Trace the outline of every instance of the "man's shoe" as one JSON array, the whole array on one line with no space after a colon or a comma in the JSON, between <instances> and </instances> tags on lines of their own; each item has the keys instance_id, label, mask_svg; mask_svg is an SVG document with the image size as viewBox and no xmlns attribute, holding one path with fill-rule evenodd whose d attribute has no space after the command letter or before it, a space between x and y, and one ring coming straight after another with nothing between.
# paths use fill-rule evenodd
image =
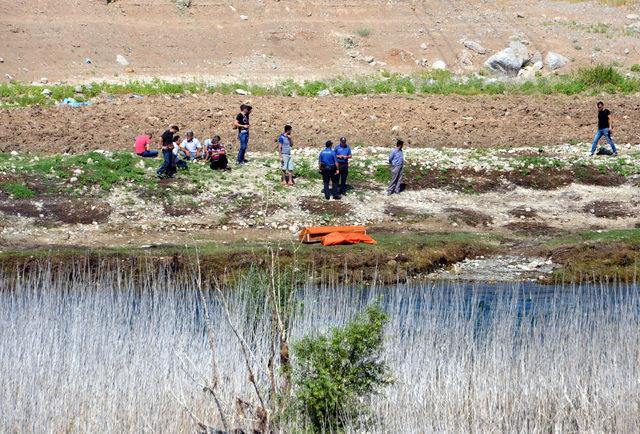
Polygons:
<instances>
[{"instance_id":1,"label":"man's shoe","mask_svg":"<svg viewBox=\"0 0 640 434\"><path fill-rule=\"evenodd\" d=\"M618 153L616 152L612 154L612 156L617 157L618 155Z\"/></svg>"},{"instance_id":2,"label":"man's shoe","mask_svg":"<svg viewBox=\"0 0 640 434\"><path fill-rule=\"evenodd\" d=\"M325 195L325 199L328 200L330 199L330 196L329 195Z\"/></svg>"}]
</instances>

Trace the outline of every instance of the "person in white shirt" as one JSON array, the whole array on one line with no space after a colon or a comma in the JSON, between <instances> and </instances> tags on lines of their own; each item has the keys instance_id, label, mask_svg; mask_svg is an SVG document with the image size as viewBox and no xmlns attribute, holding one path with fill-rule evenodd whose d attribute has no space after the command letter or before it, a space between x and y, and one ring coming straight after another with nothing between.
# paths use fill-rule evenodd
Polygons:
<instances>
[{"instance_id":1,"label":"person in white shirt","mask_svg":"<svg viewBox=\"0 0 640 434\"><path fill-rule=\"evenodd\" d=\"M181 143L180 147L181 155L186 159L191 160L200 159L204 158L204 154L202 146L199 140L194 137L193 131L186 131L186 139Z\"/></svg>"}]
</instances>

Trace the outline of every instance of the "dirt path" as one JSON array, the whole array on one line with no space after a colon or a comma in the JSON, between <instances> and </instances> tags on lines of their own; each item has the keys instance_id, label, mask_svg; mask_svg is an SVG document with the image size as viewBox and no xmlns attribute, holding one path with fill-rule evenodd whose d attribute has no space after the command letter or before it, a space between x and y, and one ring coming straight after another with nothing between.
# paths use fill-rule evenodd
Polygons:
<instances>
[{"instance_id":1,"label":"dirt path","mask_svg":"<svg viewBox=\"0 0 640 434\"><path fill-rule=\"evenodd\" d=\"M285 123L293 124L297 147L320 146L324 141L346 135L352 144L387 145L398 135L418 147L434 146L477 147L555 145L570 142L589 142L593 135L596 97L534 96L489 96L472 97L431 96L363 96L314 98L292 97L248 97L253 105L251 150L274 150L274 141ZM18 150L50 154L62 152L81 152L94 149L131 150L134 137L145 130L155 131L157 137L171 122L192 130L202 139L214 133L220 134L225 142L237 145L236 133L231 129L231 121L244 97L215 95L199 96L164 96L130 99L125 96L98 102L87 108L52 107L0 110L0 151ZM615 139L620 143L637 143L639 139L635 121L640 118L640 97L607 97L607 104L616 118Z\"/></svg>"}]
</instances>

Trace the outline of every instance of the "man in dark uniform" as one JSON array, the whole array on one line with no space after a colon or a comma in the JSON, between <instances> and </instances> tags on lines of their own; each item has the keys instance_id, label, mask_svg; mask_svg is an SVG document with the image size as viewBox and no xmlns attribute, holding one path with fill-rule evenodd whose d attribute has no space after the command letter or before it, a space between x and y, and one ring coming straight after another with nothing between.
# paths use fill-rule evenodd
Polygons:
<instances>
[{"instance_id":1,"label":"man in dark uniform","mask_svg":"<svg viewBox=\"0 0 640 434\"><path fill-rule=\"evenodd\" d=\"M336 155L332 148L333 142L329 140L325 144L325 149L319 154L319 169L323 179L323 190L325 199L330 199L331 194L336 200L340 199L340 195L338 183L339 173ZM330 191L329 187L330 181L332 187Z\"/></svg>"},{"instance_id":2,"label":"man in dark uniform","mask_svg":"<svg viewBox=\"0 0 640 434\"><path fill-rule=\"evenodd\" d=\"M340 137L340 144L333 150L336 154L338 166L339 174L340 194L343 195L346 193L346 182L348 174L349 161L352 157L350 148L345 137Z\"/></svg>"}]
</instances>

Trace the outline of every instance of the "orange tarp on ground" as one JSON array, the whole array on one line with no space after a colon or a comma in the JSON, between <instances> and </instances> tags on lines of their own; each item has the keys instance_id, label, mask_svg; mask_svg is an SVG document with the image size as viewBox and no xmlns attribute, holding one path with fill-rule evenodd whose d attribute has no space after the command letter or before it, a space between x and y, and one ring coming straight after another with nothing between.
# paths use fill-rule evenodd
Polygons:
<instances>
[{"instance_id":1,"label":"orange tarp on ground","mask_svg":"<svg viewBox=\"0 0 640 434\"><path fill-rule=\"evenodd\" d=\"M324 236L322 240L322 246L329 246L347 244L359 244L357 243L375 244L377 243L373 238L366 234L360 233L349 233L333 232L329 234Z\"/></svg>"},{"instance_id":2,"label":"orange tarp on ground","mask_svg":"<svg viewBox=\"0 0 640 434\"><path fill-rule=\"evenodd\" d=\"M335 232L344 233L355 233L366 234L367 229L366 226L323 226L319 227L312 227L303 229L298 236L300 240L307 243L320 242L327 235Z\"/></svg>"}]
</instances>

